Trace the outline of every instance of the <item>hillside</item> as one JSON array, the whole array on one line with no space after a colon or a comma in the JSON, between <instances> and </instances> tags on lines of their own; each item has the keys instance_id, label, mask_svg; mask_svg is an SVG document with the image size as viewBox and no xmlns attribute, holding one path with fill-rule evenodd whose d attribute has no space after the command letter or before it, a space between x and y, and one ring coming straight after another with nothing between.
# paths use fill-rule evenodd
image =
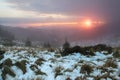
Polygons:
<instances>
[{"instance_id":1,"label":"hillside","mask_svg":"<svg viewBox=\"0 0 120 80\"><path fill-rule=\"evenodd\" d=\"M104 79L111 80L120 80L120 58L115 58L114 53L108 54L103 54L105 53L104 51L100 52L95 52L95 55L93 56L87 56L83 55L80 53L74 53L70 55L65 56L61 56L57 51L51 52L48 51L44 49L37 48L19 47L6 47L2 46L0 47L2 50L6 50L6 52L2 54L2 52L0 52L0 80L106 80Z\"/></svg>"}]
</instances>

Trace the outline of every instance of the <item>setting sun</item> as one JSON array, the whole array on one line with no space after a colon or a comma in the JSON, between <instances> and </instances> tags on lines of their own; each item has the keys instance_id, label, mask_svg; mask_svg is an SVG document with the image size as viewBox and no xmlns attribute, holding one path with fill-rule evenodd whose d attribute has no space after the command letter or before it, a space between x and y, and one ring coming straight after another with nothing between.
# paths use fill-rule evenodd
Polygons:
<instances>
[{"instance_id":1,"label":"setting sun","mask_svg":"<svg viewBox=\"0 0 120 80\"><path fill-rule=\"evenodd\" d=\"M88 27L92 26L92 21L90 20L85 20L84 25Z\"/></svg>"}]
</instances>

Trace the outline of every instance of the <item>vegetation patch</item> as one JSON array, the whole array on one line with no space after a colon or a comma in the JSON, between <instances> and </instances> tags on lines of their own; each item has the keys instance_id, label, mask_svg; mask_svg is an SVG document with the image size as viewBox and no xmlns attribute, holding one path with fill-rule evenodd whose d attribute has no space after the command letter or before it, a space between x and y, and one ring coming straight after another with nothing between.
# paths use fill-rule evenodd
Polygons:
<instances>
[{"instance_id":1,"label":"vegetation patch","mask_svg":"<svg viewBox=\"0 0 120 80\"><path fill-rule=\"evenodd\" d=\"M3 66L6 65L10 67L13 65L12 62L13 61L9 58L7 59L3 62Z\"/></svg>"},{"instance_id":2,"label":"vegetation patch","mask_svg":"<svg viewBox=\"0 0 120 80\"><path fill-rule=\"evenodd\" d=\"M36 65L32 65L30 66L31 70L33 70L34 71L36 75L45 75L47 74L43 72L39 69L38 68Z\"/></svg>"},{"instance_id":3,"label":"vegetation patch","mask_svg":"<svg viewBox=\"0 0 120 80\"><path fill-rule=\"evenodd\" d=\"M4 55L0 55L0 59L1 61L4 57Z\"/></svg>"},{"instance_id":4,"label":"vegetation patch","mask_svg":"<svg viewBox=\"0 0 120 80\"><path fill-rule=\"evenodd\" d=\"M30 66L31 70L35 71L35 70L39 68L35 65L32 65Z\"/></svg>"},{"instance_id":5,"label":"vegetation patch","mask_svg":"<svg viewBox=\"0 0 120 80\"><path fill-rule=\"evenodd\" d=\"M68 78L65 79L67 80L72 80L72 79L68 77Z\"/></svg>"},{"instance_id":6,"label":"vegetation patch","mask_svg":"<svg viewBox=\"0 0 120 80\"><path fill-rule=\"evenodd\" d=\"M35 74L38 75L47 75L47 74L38 69L38 70L35 71Z\"/></svg>"},{"instance_id":7,"label":"vegetation patch","mask_svg":"<svg viewBox=\"0 0 120 80\"><path fill-rule=\"evenodd\" d=\"M81 66L80 74L81 73L83 73L89 75L93 70L92 66L88 65L89 64L85 64Z\"/></svg>"},{"instance_id":8,"label":"vegetation patch","mask_svg":"<svg viewBox=\"0 0 120 80\"><path fill-rule=\"evenodd\" d=\"M53 63L55 63L57 60L54 58L50 58L49 60Z\"/></svg>"},{"instance_id":9,"label":"vegetation patch","mask_svg":"<svg viewBox=\"0 0 120 80\"><path fill-rule=\"evenodd\" d=\"M60 66L58 67L56 67L54 71L55 71L55 78L59 75L63 75L62 70L64 69Z\"/></svg>"},{"instance_id":10,"label":"vegetation patch","mask_svg":"<svg viewBox=\"0 0 120 80\"><path fill-rule=\"evenodd\" d=\"M111 60L107 60L103 66L106 67L118 68L117 67L118 65L114 62L116 61Z\"/></svg>"},{"instance_id":11,"label":"vegetation patch","mask_svg":"<svg viewBox=\"0 0 120 80\"><path fill-rule=\"evenodd\" d=\"M80 75L80 77L76 77L75 80L87 80L85 76L81 77Z\"/></svg>"},{"instance_id":12,"label":"vegetation patch","mask_svg":"<svg viewBox=\"0 0 120 80\"><path fill-rule=\"evenodd\" d=\"M0 70L2 68L3 64L2 62L0 65Z\"/></svg>"},{"instance_id":13,"label":"vegetation patch","mask_svg":"<svg viewBox=\"0 0 120 80\"><path fill-rule=\"evenodd\" d=\"M44 62L42 61L46 61L42 58L37 59L35 62L37 65L40 65Z\"/></svg>"},{"instance_id":14,"label":"vegetation patch","mask_svg":"<svg viewBox=\"0 0 120 80\"><path fill-rule=\"evenodd\" d=\"M60 52L62 56L66 56L73 53L79 53L83 55L92 56L94 56L96 51L100 52L104 51L105 53L103 54L111 54L112 52L112 50L113 48L104 44L100 44L93 46L89 46L85 47L75 46L71 47L69 46L70 44L68 42L63 45L63 50L61 51Z\"/></svg>"},{"instance_id":15,"label":"vegetation patch","mask_svg":"<svg viewBox=\"0 0 120 80\"><path fill-rule=\"evenodd\" d=\"M4 67L3 71L2 69L2 74L1 75L3 80L6 80L6 75L8 74L13 77L17 76L16 75L10 68L11 67L5 66Z\"/></svg>"},{"instance_id":16,"label":"vegetation patch","mask_svg":"<svg viewBox=\"0 0 120 80\"><path fill-rule=\"evenodd\" d=\"M25 60L21 60L23 61L17 62L14 64L23 71L23 74L27 73L26 72L26 62L28 61Z\"/></svg>"},{"instance_id":17,"label":"vegetation patch","mask_svg":"<svg viewBox=\"0 0 120 80\"><path fill-rule=\"evenodd\" d=\"M105 80L109 79L113 80L117 80L114 76L110 76L110 74L108 73L106 73L104 74L100 76L100 74L98 77L98 75L94 77L94 80L100 80L107 79Z\"/></svg>"},{"instance_id":18,"label":"vegetation patch","mask_svg":"<svg viewBox=\"0 0 120 80\"><path fill-rule=\"evenodd\" d=\"M2 55L6 52L4 50L0 50L0 55Z\"/></svg>"},{"instance_id":19,"label":"vegetation patch","mask_svg":"<svg viewBox=\"0 0 120 80\"><path fill-rule=\"evenodd\" d=\"M113 54L113 57L118 58L120 58L120 53L118 49L117 52L116 50Z\"/></svg>"},{"instance_id":20,"label":"vegetation patch","mask_svg":"<svg viewBox=\"0 0 120 80\"><path fill-rule=\"evenodd\" d=\"M54 55L54 56L58 58L61 57L61 54L57 53Z\"/></svg>"},{"instance_id":21,"label":"vegetation patch","mask_svg":"<svg viewBox=\"0 0 120 80\"><path fill-rule=\"evenodd\" d=\"M65 72L73 72L73 69L69 69L69 68L64 71Z\"/></svg>"}]
</instances>

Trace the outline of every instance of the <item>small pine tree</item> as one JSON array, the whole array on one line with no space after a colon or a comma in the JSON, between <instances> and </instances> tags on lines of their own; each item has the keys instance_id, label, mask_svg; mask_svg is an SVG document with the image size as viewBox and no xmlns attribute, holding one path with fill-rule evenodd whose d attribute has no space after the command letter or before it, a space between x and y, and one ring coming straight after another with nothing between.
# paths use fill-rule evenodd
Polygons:
<instances>
[{"instance_id":1,"label":"small pine tree","mask_svg":"<svg viewBox=\"0 0 120 80\"><path fill-rule=\"evenodd\" d=\"M70 54L70 43L66 40L64 44L63 45L63 49L61 55L64 56Z\"/></svg>"},{"instance_id":2,"label":"small pine tree","mask_svg":"<svg viewBox=\"0 0 120 80\"><path fill-rule=\"evenodd\" d=\"M32 44L30 40L28 38L25 43L25 46L29 47L33 45Z\"/></svg>"},{"instance_id":3,"label":"small pine tree","mask_svg":"<svg viewBox=\"0 0 120 80\"><path fill-rule=\"evenodd\" d=\"M48 43L44 43L43 46L45 48L51 48L51 46L49 42Z\"/></svg>"},{"instance_id":4,"label":"small pine tree","mask_svg":"<svg viewBox=\"0 0 120 80\"><path fill-rule=\"evenodd\" d=\"M70 47L70 43L66 40L64 44L63 45L63 50L69 49Z\"/></svg>"}]
</instances>

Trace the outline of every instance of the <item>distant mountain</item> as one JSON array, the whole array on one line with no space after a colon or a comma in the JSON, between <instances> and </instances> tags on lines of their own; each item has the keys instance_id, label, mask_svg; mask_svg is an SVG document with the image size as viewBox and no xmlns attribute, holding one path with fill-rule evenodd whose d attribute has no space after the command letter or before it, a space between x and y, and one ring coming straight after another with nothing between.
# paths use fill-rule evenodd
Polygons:
<instances>
[{"instance_id":1,"label":"distant mountain","mask_svg":"<svg viewBox=\"0 0 120 80\"><path fill-rule=\"evenodd\" d=\"M105 29L100 28L96 28L93 30L86 30L78 28L71 27L67 28L69 27L48 27L32 28L34 27L30 28L15 27L5 26L1 26L4 30L8 31L13 34L14 34L14 35L17 40L21 40L24 41L28 38L32 41L37 41L41 43L42 45L44 42L48 42L55 46L57 45L57 46L59 45L60 46L64 43L65 39L66 39L73 44L76 45L80 44L81 45L89 45L97 43L106 43L110 45L112 44L113 45L112 43L114 43L114 45L118 45L120 44L119 40L120 42L120 35L117 33L113 34L109 32L107 28ZM117 41L119 42L116 42Z\"/></svg>"},{"instance_id":2,"label":"distant mountain","mask_svg":"<svg viewBox=\"0 0 120 80\"><path fill-rule=\"evenodd\" d=\"M13 39L14 36L11 31L4 29L5 26L1 25L0 26L0 38L3 39Z\"/></svg>"}]
</instances>

